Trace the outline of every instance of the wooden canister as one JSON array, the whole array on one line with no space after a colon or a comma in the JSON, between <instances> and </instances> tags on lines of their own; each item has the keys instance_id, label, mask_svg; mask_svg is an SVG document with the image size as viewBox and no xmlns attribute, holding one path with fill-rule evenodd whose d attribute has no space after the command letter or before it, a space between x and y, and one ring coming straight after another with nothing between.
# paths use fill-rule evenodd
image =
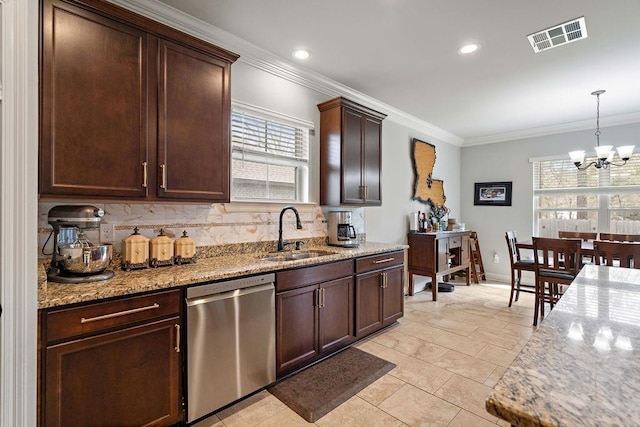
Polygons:
<instances>
[{"instance_id":1,"label":"wooden canister","mask_svg":"<svg viewBox=\"0 0 640 427\"><path fill-rule=\"evenodd\" d=\"M196 254L195 241L188 236L185 229L182 236L174 242L174 253L175 263L179 265L184 263L197 262Z\"/></svg>"},{"instance_id":2,"label":"wooden canister","mask_svg":"<svg viewBox=\"0 0 640 427\"><path fill-rule=\"evenodd\" d=\"M150 265L153 267L169 265L173 264L174 251L173 240L164 234L164 230L160 229L159 235L150 240Z\"/></svg>"},{"instance_id":3,"label":"wooden canister","mask_svg":"<svg viewBox=\"0 0 640 427\"><path fill-rule=\"evenodd\" d=\"M149 239L138 233L139 229L135 226L133 234L124 239L123 244L124 249L123 252L122 268L128 271L128 270L148 267L149 245Z\"/></svg>"}]
</instances>

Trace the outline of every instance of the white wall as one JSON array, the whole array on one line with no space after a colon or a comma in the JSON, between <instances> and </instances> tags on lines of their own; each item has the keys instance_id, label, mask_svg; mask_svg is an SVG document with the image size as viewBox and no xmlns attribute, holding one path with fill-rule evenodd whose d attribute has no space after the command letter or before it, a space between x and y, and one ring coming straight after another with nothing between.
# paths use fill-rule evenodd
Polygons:
<instances>
[{"instance_id":1,"label":"white wall","mask_svg":"<svg viewBox=\"0 0 640 427\"><path fill-rule=\"evenodd\" d=\"M461 165L461 199L462 221L466 223L467 229L477 231L485 269L489 277L510 281L509 257L505 239L505 231L516 230L519 240L526 240L531 238L533 230L533 170L528 158L565 155L572 150L578 149L593 150L596 140L592 130L587 130L485 145L462 148ZM512 207L491 206L473 206L474 182L513 181L513 192ZM601 144L621 145L639 144L640 123L627 125L602 128ZM493 263L493 253L498 253L499 264Z\"/></svg>"},{"instance_id":2,"label":"white wall","mask_svg":"<svg viewBox=\"0 0 640 427\"><path fill-rule=\"evenodd\" d=\"M310 136L309 147L309 183L310 187L309 196L309 202L319 203L319 111L316 105L325 101L331 97L276 76L239 61L232 65L231 84L232 99L271 110L297 118L307 120L315 123L315 132Z\"/></svg>"},{"instance_id":3,"label":"white wall","mask_svg":"<svg viewBox=\"0 0 640 427\"><path fill-rule=\"evenodd\" d=\"M382 206L366 208L365 212L367 240L372 241L390 243L406 243L409 229L408 215L413 212L426 210L426 204L412 200L414 180L414 174L411 157L411 142L414 137L436 146L436 161L433 173L433 179L443 179L447 206L451 209L450 217L460 219L460 148L450 144L440 142L387 119L383 121L382 172Z\"/></svg>"}]
</instances>

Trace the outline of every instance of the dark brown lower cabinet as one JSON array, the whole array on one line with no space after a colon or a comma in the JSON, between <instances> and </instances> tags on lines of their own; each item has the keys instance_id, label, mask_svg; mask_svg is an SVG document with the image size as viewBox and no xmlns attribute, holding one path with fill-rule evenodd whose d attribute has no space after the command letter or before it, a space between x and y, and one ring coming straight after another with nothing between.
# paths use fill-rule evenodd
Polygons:
<instances>
[{"instance_id":1,"label":"dark brown lower cabinet","mask_svg":"<svg viewBox=\"0 0 640 427\"><path fill-rule=\"evenodd\" d=\"M354 339L354 301L353 276L344 277L277 293L276 298L277 376L281 376L304 366L351 343ZM322 273L318 266L294 270L285 274L314 281L312 272ZM330 275L342 274L340 270L352 271L352 263L335 263L332 271L324 271ZM316 282L321 276L315 276ZM326 264L323 268L333 264Z\"/></svg>"},{"instance_id":2,"label":"dark brown lower cabinet","mask_svg":"<svg viewBox=\"0 0 640 427\"><path fill-rule=\"evenodd\" d=\"M292 371L305 365L316 359L341 348L353 341L353 277L348 277L280 293L276 296L277 318L277 371L278 375Z\"/></svg>"},{"instance_id":3,"label":"dark brown lower cabinet","mask_svg":"<svg viewBox=\"0 0 640 427\"><path fill-rule=\"evenodd\" d=\"M148 295L54 311L47 313L49 343L44 347L42 364L43 394L43 416L40 425L53 426L168 426L182 421L180 325L179 292L164 292L158 296ZM88 334L74 329L76 325L87 330Z\"/></svg>"},{"instance_id":4,"label":"dark brown lower cabinet","mask_svg":"<svg viewBox=\"0 0 640 427\"><path fill-rule=\"evenodd\" d=\"M403 316L404 290L404 276L403 255L401 251L390 255L386 254L359 259L356 264L356 271L365 271L356 275L355 285L356 301L356 338L361 338L389 325ZM371 271L366 271L372 268L378 268Z\"/></svg>"}]
</instances>

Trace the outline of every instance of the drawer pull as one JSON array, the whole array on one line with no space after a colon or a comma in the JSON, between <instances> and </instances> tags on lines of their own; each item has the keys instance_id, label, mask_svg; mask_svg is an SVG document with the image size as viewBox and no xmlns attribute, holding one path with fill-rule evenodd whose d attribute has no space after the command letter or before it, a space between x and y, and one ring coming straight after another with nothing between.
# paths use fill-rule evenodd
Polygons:
<instances>
[{"instance_id":1,"label":"drawer pull","mask_svg":"<svg viewBox=\"0 0 640 427\"><path fill-rule=\"evenodd\" d=\"M389 262L394 260L396 258L390 257L392 258L388 258L380 260L372 261L373 264L379 264Z\"/></svg>"},{"instance_id":2,"label":"drawer pull","mask_svg":"<svg viewBox=\"0 0 640 427\"><path fill-rule=\"evenodd\" d=\"M103 320L111 318L123 316L140 312L159 308L159 304L155 303L153 305L137 308L109 314L88 318L81 318L80 322L81 324L97 321Z\"/></svg>"}]
</instances>

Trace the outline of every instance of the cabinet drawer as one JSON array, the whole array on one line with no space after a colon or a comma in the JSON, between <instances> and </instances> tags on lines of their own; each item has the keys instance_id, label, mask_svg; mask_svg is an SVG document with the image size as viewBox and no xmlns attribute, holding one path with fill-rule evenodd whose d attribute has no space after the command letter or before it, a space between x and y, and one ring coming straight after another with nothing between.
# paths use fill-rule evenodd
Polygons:
<instances>
[{"instance_id":1,"label":"cabinet drawer","mask_svg":"<svg viewBox=\"0 0 640 427\"><path fill-rule=\"evenodd\" d=\"M46 340L50 342L92 333L141 321L148 321L170 315L180 314L180 290L175 290L148 295L126 298L108 302L87 304L83 306L66 309L51 311L47 313Z\"/></svg>"},{"instance_id":2,"label":"cabinet drawer","mask_svg":"<svg viewBox=\"0 0 640 427\"><path fill-rule=\"evenodd\" d=\"M356 273L361 273L378 269L385 268L404 263L404 251L396 251L398 252L385 253L371 256L363 257L356 259Z\"/></svg>"},{"instance_id":3,"label":"cabinet drawer","mask_svg":"<svg viewBox=\"0 0 640 427\"><path fill-rule=\"evenodd\" d=\"M456 236L454 237L450 237L449 240L449 248L457 248L461 247L462 236Z\"/></svg>"},{"instance_id":4,"label":"cabinet drawer","mask_svg":"<svg viewBox=\"0 0 640 427\"><path fill-rule=\"evenodd\" d=\"M276 292L280 292L308 285L315 284L348 276L353 274L353 260L342 261L324 264L279 272L276 273Z\"/></svg>"}]
</instances>

